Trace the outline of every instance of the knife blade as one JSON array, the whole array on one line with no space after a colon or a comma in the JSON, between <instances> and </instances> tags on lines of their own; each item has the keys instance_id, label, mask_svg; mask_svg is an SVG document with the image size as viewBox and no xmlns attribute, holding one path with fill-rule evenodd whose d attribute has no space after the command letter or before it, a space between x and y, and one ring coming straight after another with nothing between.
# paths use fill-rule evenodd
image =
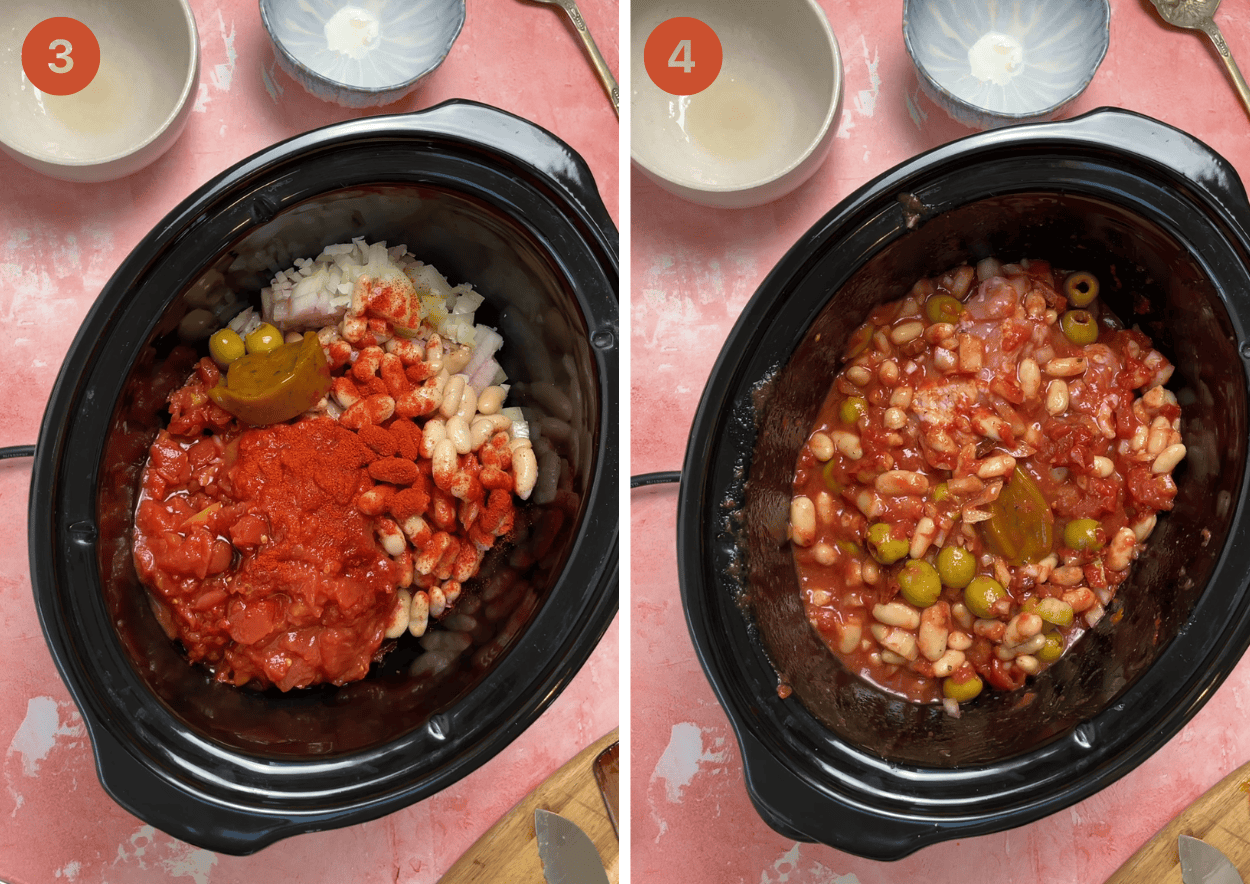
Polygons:
<instances>
[{"instance_id":1,"label":"knife blade","mask_svg":"<svg viewBox=\"0 0 1250 884\"><path fill-rule=\"evenodd\" d=\"M619 807L619 742L613 742L610 746L602 751L597 757L593 766L596 780L606 808L614 833L619 837L619 825L618 821Z\"/></svg>"},{"instance_id":2,"label":"knife blade","mask_svg":"<svg viewBox=\"0 0 1250 884\"><path fill-rule=\"evenodd\" d=\"M545 880L549 884L610 884L602 860L593 842L575 823L555 813L539 808L535 812L535 832Z\"/></svg>"},{"instance_id":3,"label":"knife blade","mask_svg":"<svg viewBox=\"0 0 1250 884\"><path fill-rule=\"evenodd\" d=\"M1246 884L1231 861L1217 848L1197 838L1182 834L1178 838L1178 850L1182 871L1183 884Z\"/></svg>"}]
</instances>

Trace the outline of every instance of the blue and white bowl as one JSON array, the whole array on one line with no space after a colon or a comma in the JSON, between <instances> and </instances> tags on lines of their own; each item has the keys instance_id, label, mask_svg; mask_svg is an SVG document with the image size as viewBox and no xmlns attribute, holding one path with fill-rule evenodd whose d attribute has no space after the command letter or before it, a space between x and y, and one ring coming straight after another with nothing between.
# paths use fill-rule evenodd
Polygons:
<instances>
[{"instance_id":1,"label":"blue and white bowl","mask_svg":"<svg viewBox=\"0 0 1250 884\"><path fill-rule=\"evenodd\" d=\"M279 66L314 96L349 108L381 107L401 99L437 68L448 55L466 20L466 0L259 0L262 21L271 38Z\"/></svg>"},{"instance_id":2,"label":"blue and white bowl","mask_svg":"<svg viewBox=\"0 0 1250 884\"><path fill-rule=\"evenodd\" d=\"M905 45L915 64L921 86L929 97L959 123L978 129L1053 119L1089 85L1109 46L1109 0L904 0L903 29Z\"/></svg>"}]
</instances>

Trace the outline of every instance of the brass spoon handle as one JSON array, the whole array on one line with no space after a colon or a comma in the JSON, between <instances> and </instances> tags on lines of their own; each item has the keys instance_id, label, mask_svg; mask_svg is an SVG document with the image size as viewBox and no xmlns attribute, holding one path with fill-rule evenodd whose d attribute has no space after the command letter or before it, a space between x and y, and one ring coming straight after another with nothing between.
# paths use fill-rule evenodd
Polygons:
<instances>
[{"instance_id":1,"label":"brass spoon handle","mask_svg":"<svg viewBox=\"0 0 1250 884\"><path fill-rule=\"evenodd\" d=\"M1249 115L1250 113L1250 88L1242 75L1218 26L1210 17L1202 22L1202 30L1209 37L1226 66L1231 76L1242 103Z\"/></svg>"},{"instance_id":2,"label":"brass spoon handle","mask_svg":"<svg viewBox=\"0 0 1250 884\"><path fill-rule=\"evenodd\" d=\"M590 56L593 65L613 105L615 111L619 118L619 89L618 84L596 44L574 0L558 0L560 6L566 12L580 36Z\"/></svg>"}]
</instances>

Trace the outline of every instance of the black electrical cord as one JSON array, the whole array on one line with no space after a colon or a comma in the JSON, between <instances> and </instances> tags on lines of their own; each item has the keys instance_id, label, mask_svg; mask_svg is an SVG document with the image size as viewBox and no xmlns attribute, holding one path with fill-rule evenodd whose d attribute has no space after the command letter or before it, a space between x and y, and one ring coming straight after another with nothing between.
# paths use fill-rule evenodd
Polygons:
<instances>
[{"instance_id":1,"label":"black electrical cord","mask_svg":"<svg viewBox=\"0 0 1250 884\"><path fill-rule=\"evenodd\" d=\"M678 483L680 479L680 471L662 471L636 475L630 477L630 488L632 489L661 484Z\"/></svg>"},{"instance_id":2,"label":"black electrical cord","mask_svg":"<svg viewBox=\"0 0 1250 884\"><path fill-rule=\"evenodd\" d=\"M31 445L13 446L0 448L0 460L14 458L33 457L35 454L35 446Z\"/></svg>"}]
</instances>

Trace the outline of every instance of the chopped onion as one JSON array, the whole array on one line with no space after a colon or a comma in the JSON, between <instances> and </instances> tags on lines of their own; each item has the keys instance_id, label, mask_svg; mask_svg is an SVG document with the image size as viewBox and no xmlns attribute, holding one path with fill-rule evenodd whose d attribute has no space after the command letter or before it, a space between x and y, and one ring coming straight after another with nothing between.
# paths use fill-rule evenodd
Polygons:
<instances>
[{"instance_id":1,"label":"chopped onion","mask_svg":"<svg viewBox=\"0 0 1250 884\"><path fill-rule=\"evenodd\" d=\"M480 324L475 327L475 339L476 343L473 354L463 373L472 377L485 362L491 359L503 344L503 338L493 329Z\"/></svg>"},{"instance_id":2,"label":"chopped onion","mask_svg":"<svg viewBox=\"0 0 1250 884\"><path fill-rule=\"evenodd\" d=\"M470 289L463 289L457 288L460 293L453 303L449 301L452 314L474 314L484 301L484 297Z\"/></svg>"},{"instance_id":3,"label":"chopped onion","mask_svg":"<svg viewBox=\"0 0 1250 884\"><path fill-rule=\"evenodd\" d=\"M982 282L995 276L1001 275L1002 265L997 259L991 257L983 259L978 262L976 269L978 280Z\"/></svg>"},{"instance_id":4,"label":"chopped onion","mask_svg":"<svg viewBox=\"0 0 1250 884\"><path fill-rule=\"evenodd\" d=\"M515 406L512 406L501 409L500 413L509 418L512 422L512 426L511 433L514 438L530 438L529 424L525 418L522 408Z\"/></svg>"}]
</instances>

